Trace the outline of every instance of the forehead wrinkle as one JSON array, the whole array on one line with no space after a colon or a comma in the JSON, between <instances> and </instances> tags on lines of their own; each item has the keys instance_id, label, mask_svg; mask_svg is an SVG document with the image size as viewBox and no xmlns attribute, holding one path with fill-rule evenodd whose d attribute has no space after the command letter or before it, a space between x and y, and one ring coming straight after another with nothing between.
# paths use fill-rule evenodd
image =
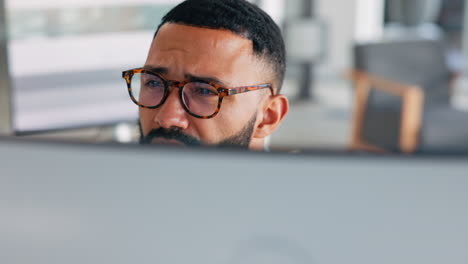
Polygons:
<instances>
[{"instance_id":1,"label":"forehead wrinkle","mask_svg":"<svg viewBox=\"0 0 468 264\"><path fill-rule=\"evenodd\" d=\"M163 45L161 49L160 47L160 52L176 52L187 53L190 52L182 47L172 47L174 46L165 48L164 47Z\"/></svg>"},{"instance_id":2,"label":"forehead wrinkle","mask_svg":"<svg viewBox=\"0 0 468 264\"><path fill-rule=\"evenodd\" d=\"M161 47L157 47L155 51L153 52L153 56L147 58L149 59L147 60L152 59L157 60L157 62L163 62L168 58L172 58L176 56L182 57L186 54L190 52L180 47L172 47L164 48L164 46ZM165 55L168 53L173 53L169 56Z\"/></svg>"}]
</instances>

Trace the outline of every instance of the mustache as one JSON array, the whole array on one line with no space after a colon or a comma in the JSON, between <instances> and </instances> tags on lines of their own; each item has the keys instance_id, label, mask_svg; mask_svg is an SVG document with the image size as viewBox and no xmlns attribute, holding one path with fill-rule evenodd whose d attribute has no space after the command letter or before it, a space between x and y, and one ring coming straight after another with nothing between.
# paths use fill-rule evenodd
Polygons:
<instances>
[{"instance_id":1,"label":"mustache","mask_svg":"<svg viewBox=\"0 0 468 264\"><path fill-rule=\"evenodd\" d=\"M159 129L154 129L150 131L147 135L142 136L140 139L140 144L151 144L154 139L159 138L170 140L175 140L187 146L199 146L201 145L201 141L189 135L183 133L178 129L173 129L157 128Z\"/></svg>"}]
</instances>

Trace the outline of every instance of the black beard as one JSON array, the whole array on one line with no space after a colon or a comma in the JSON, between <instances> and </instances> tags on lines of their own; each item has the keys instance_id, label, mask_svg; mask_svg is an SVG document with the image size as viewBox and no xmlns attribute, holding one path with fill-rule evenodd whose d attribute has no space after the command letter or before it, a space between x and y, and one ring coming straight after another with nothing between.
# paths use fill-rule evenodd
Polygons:
<instances>
[{"instance_id":1,"label":"black beard","mask_svg":"<svg viewBox=\"0 0 468 264\"><path fill-rule=\"evenodd\" d=\"M187 146L201 146L203 143L199 140L189 135L185 134L178 128L168 129L160 128L152 130L146 135L143 135L142 126L141 128L141 123L139 120L140 137L139 144L151 144L155 138L161 138L170 140L174 140L178 141ZM256 121L256 113L253 116L240 132L234 135L223 140L214 146L222 148L233 148L248 149L250 144Z\"/></svg>"},{"instance_id":2,"label":"black beard","mask_svg":"<svg viewBox=\"0 0 468 264\"><path fill-rule=\"evenodd\" d=\"M178 141L187 146L200 146L201 142L197 139L191 136L185 134L180 131L181 130L176 128L170 129L160 128L151 130L147 135L143 136L142 130L141 127L141 123L139 123L140 129L140 144L151 144L154 139L157 138L161 138L170 140L174 140Z\"/></svg>"},{"instance_id":3,"label":"black beard","mask_svg":"<svg viewBox=\"0 0 468 264\"><path fill-rule=\"evenodd\" d=\"M256 114L253 115L253 116L239 133L236 134L223 140L219 143L217 145L218 147L227 148L233 148L248 149L248 148L250 144L255 125L256 121Z\"/></svg>"}]
</instances>

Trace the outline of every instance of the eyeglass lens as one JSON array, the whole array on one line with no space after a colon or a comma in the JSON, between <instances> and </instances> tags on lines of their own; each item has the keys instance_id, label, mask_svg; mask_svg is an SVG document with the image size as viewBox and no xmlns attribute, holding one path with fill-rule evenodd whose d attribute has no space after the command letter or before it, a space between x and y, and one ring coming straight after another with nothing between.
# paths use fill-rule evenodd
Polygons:
<instances>
[{"instance_id":1,"label":"eyeglass lens","mask_svg":"<svg viewBox=\"0 0 468 264\"><path fill-rule=\"evenodd\" d=\"M182 102L191 113L200 116L209 116L215 113L219 100L218 91L212 86L206 83L200 82L190 82L185 85L182 90ZM131 80L131 92L134 99L143 106L152 107L160 105L164 99L165 91L165 82L159 77L150 73L142 72L144 73L136 73Z\"/></svg>"}]
</instances>

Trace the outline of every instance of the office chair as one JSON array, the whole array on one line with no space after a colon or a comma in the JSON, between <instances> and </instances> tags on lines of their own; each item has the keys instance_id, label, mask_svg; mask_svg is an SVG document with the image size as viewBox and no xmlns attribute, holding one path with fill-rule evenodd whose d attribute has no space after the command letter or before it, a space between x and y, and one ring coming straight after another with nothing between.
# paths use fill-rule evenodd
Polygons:
<instances>
[{"instance_id":1,"label":"office chair","mask_svg":"<svg viewBox=\"0 0 468 264\"><path fill-rule=\"evenodd\" d=\"M354 51L355 69L352 73L356 90L351 149L384 152L401 152L408 153L421 152L464 151L468 150L468 113L453 108L450 104L451 88L454 77L447 66L442 45L439 41L431 40L404 40L398 41L373 43L356 45Z\"/></svg>"}]
</instances>

